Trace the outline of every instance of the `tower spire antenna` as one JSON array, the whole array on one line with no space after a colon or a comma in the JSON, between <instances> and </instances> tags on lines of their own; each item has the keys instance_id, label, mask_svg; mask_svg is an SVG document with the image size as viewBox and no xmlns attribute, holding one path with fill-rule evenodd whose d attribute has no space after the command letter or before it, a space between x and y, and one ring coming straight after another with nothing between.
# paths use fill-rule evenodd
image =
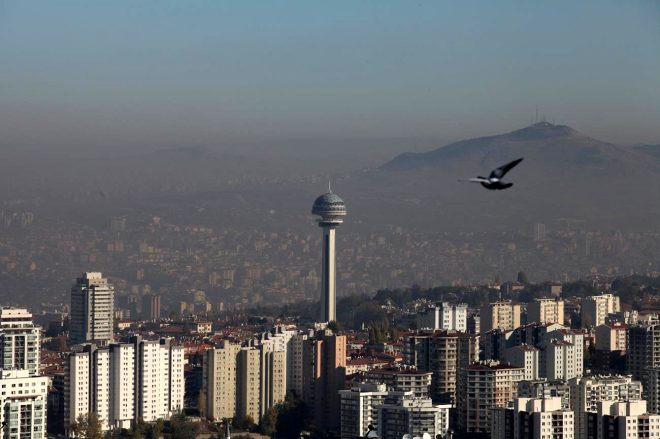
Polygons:
<instances>
[{"instance_id":1,"label":"tower spire antenna","mask_svg":"<svg viewBox=\"0 0 660 439\"><path fill-rule=\"evenodd\" d=\"M331 181L329 178L328 183L328 193L332 193L331 185Z\"/></svg>"}]
</instances>

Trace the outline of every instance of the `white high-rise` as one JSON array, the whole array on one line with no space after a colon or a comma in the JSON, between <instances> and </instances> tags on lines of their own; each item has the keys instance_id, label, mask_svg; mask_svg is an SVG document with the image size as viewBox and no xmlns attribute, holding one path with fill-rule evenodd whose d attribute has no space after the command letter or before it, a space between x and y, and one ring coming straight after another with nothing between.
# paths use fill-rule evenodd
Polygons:
<instances>
[{"instance_id":1,"label":"white high-rise","mask_svg":"<svg viewBox=\"0 0 660 439\"><path fill-rule=\"evenodd\" d=\"M449 429L449 412L453 405L447 404L434 405L430 398L414 398L410 391L403 396L388 397L383 404L378 406L378 425L377 429L378 435L381 439L399 439L408 434L414 437L422 437L425 433L433 437L444 437Z\"/></svg>"},{"instance_id":2,"label":"white high-rise","mask_svg":"<svg viewBox=\"0 0 660 439\"><path fill-rule=\"evenodd\" d=\"M615 313L620 311L620 302L619 297L611 294L601 294L603 295L585 297L582 301L581 308L581 321L582 327L593 327L605 324L608 314Z\"/></svg>"},{"instance_id":3,"label":"white high-rise","mask_svg":"<svg viewBox=\"0 0 660 439\"><path fill-rule=\"evenodd\" d=\"M99 348L92 344L86 344L68 355L66 362L65 382L64 423L67 432L80 415L95 412L101 421L103 430L115 428L129 428L139 419L149 422L162 418L167 419L173 414L183 409L184 395L184 354L182 346L172 346L169 339L161 339L157 341L146 341L134 336L129 343L116 343Z\"/></svg>"},{"instance_id":4,"label":"white high-rise","mask_svg":"<svg viewBox=\"0 0 660 439\"><path fill-rule=\"evenodd\" d=\"M336 267L335 240L336 228L343 223L343 218L347 213L346 207L344 201L338 196L331 191L318 197L315 201L312 208L312 214L320 217L317 224L323 229L322 256L322 280L321 303L321 322L328 322L336 320Z\"/></svg>"},{"instance_id":5,"label":"white high-rise","mask_svg":"<svg viewBox=\"0 0 660 439\"><path fill-rule=\"evenodd\" d=\"M0 369L23 369L28 370L31 376L37 376L39 372L40 360L40 337L41 329L32 322L32 314L25 309L5 307L0 309Z\"/></svg>"},{"instance_id":6,"label":"white high-rise","mask_svg":"<svg viewBox=\"0 0 660 439\"><path fill-rule=\"evenodd\" d=\"M40 333L41 329L32 322L32 316L26 309L10 308L1 308L0 316L0 420L2 424L3 438L14 439L41 439L46 437L46 419L49 378L39 376L40 356Z\"/></svg>"},{"instance_id":7,"label":"white high-rise","mask_svg":"<svg viewBox=\"0 0 660 439\"><path fill-rule=\"evenodd\" d=\"M524 374L523 379L529 381L539 379L539 367L540 362L539 355L539 349L533 346L523 344L521 345L515 346L506 350L504 356L507 362L514 366L521 367L524 369Z\"/></svg>"},{"instance_id":8,"label":"white high-rise","mask_svg":"<svg viewBox=\"0 0 660 439\"><path fill-rule=\"evenodd\" d=\"M32 376L27 369L0 370L0 421L2 425L2 437L8 439L42 439L47 437L46 430L47 399L49 378L40 376Z\"/></svg>"},{"instance_id":9,"label":"white high-rise","mask_svg":"<svg viewBox=\"0 0 660 439\"><path fill-rule=\"evenodd\" d=\"M590 423L589 437L597 439L621 439L656 438L660 436L660 414L650 414L647 410L647 404L645 400L636 400L623 402L613 401L600 401L594 423ZM595 423L595 430L593 427Z\"/></svg>"},{"instance_id":10,"label":"white high-rise","mask_svg":"<svg viewBox=\"0 0 660 439\"><path fill-rule=\"evenodd\" d=\"M389 392L384 384L380 384L363 383L348 389L339 391L340 399L340 423L341 439L352 439L363 436L368 430L369 425L376 427L378 424L378 407L385 402L386 397L394 392ZM404 392L400 392L402 396Z\"/></svg>"},{"instance_id":11,"label":"white high-rise","mask_svg":"<svg viewBox=\"0 0 660 439\"><path fill-rule=\"evenodd\" d=\"M633 381L632 377L628 376L594 376L592 377L575 378L570 381L570 389L571 407L575 413L576 421L575 437L578 439L588 439L588 412L597 412L599 401L630 401L642 399L642 384L638 381Z\"/></svg>"},{"instance_id":12,"label":"white high-rise","mask_svg":"<svg viewBox=\"0 0 660 439\"><path fill-rule=\"evenodd\" d=\"M574 378L578 378L583 375L584 363L583 353L584 349L584 336L581 332L565 329L559 329L545 334L545 339L541 345L542 350L540 356L541 362L540 375L550 380L568 380Z\"/></svg>"},{"instance_id":13,"label":"white high-rise","mask_svg":"<svg viewBox=\"0 0 660 439\"><path fill-rule=\"evenodd\" d=\"M95 342L102 344L111 342L113 337L114 291L114 287L108 283L107 279L103 278L101 272L85 272L72 287L71 294L70 341L72 345L89 342Z\"/></svg>"},{"instance_id":14,"label":"white high-rise","mask_svg":"<svg viewBox=\"0 0 660 439\"><path fill-rule=\"evenodd\" d=\"M417 314L417 329L424 329L439 330L441 329L467 332L467 304L452 304L443 302Z\"/></svg>"},{"instance_id":15,"label":"white high-rise","mask_svg":"<svg viewBox=\"0 0 660 439\"><path fill-rule=\"evenodd\" d=\"M557 438L570 439L574 438L574 412L563 408L561 397L552 397L539 399L533 398L518 398L514 399L513 408L497 407L492 410L492 422L491 439L553 439Z\"/></svg>"}]
</instances>

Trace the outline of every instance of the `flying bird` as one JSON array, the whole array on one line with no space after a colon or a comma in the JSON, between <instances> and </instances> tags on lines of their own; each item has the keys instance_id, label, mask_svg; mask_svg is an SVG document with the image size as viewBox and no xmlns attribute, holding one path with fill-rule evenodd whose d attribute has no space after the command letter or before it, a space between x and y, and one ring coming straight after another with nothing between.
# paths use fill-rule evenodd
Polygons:
<instances>
[{"instance_id":1,"label":"flying bird","mask_svg":"<svg viewBox=\"0 0 660 439\"><path fill-rule=\"evenodd\" d=\"M488 178L479 176L475 178L471 178L467 181L471 182L480 183L484 187L490 190L503 190L511 187L514 183L505 183L501 181L502 177L523 160L522 157L507 164L497 168L491 172Z\"/></svg>"}]
</instances>

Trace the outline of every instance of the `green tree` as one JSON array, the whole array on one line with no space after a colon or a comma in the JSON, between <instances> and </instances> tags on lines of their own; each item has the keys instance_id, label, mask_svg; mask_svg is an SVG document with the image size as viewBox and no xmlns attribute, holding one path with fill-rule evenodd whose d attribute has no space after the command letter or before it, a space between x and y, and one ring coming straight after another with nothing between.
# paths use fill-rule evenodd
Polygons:
<instances>
[{"instance_id":1,"label":"green tree","mask_svg":"<svg viewBox=\"0 0 660 439\"><path fill-rule=\"evenodd\" d=\"M183 412L179 412L179 413L172 415L169 423L170 437L173 439L195 439L197 436L199 425L187 419L187 418Z\"/></svg>"},{"instance_id":2,"label":"green tree","mask_svg":"<svg viewBox=\"0 0 660 439\"><path fill-rule=\"evenodd\" d=\"M104 435L102 429L102 425L97 413L93 412L79 415L75 422L71 426L71 431L75 437L83 439L103 439Z\"/></svg>"},{"instance_id":3,"label":"green tree","mask_svg":"<svg viewBox=\"0 0 660 439\"><path fill-rule=\"evenodd\" d=\"M262 418L259 428L259 431L263 434L268 436L272 436L275 434L277 426L278 411L275 407L271 407Z\"/></svg>"}]
</instances>

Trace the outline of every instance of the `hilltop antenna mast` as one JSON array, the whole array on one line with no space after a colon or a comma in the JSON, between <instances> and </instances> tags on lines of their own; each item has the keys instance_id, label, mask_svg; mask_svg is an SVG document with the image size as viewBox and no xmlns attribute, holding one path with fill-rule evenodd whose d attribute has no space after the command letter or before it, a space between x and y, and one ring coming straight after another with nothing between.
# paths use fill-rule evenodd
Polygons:
<instances>
[{"instance_id":1,"label":"hilltop antenna mast","mask_svg":"<svg viewBox=\"0 0 660 439\"><path fill-rule=\"evenodd\" d=\"M535 119L534 123L538 123L539 119L538 121L538 105L536 105Z\"/></svg>"}]
</instances>

